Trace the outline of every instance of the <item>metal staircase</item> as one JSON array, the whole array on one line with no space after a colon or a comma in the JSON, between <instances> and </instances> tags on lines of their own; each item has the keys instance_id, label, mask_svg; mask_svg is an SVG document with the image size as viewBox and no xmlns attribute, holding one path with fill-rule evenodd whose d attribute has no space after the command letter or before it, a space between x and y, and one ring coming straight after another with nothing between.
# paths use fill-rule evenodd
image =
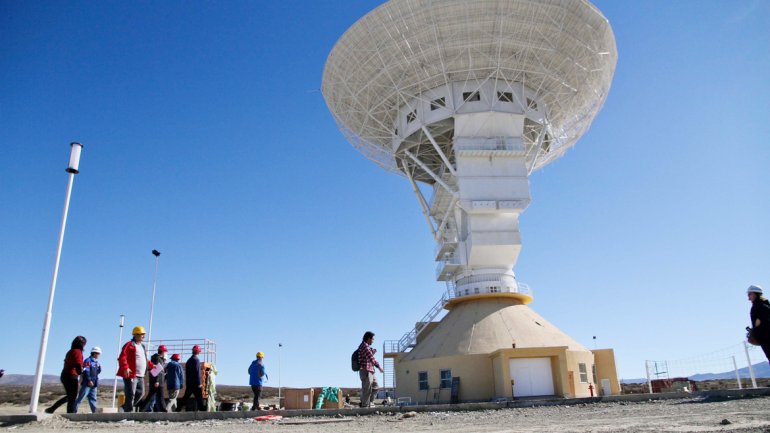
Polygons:
<instances>
[{"instance_id":1,"label":"metal staircase","mask_svg":"<svg viewBox=\"0 0 770 433\"><path fill-rule=\"evenodd\" d=\"M417 337L425 328L444 308L447 303L453 296L452 291L448 290L442 296L421 319L412 330L406 333L398 340L388 340L384 342L384 347L383 349L385 353L404 352L408 349L413 348Z\"/></svg>"}]
</instances>

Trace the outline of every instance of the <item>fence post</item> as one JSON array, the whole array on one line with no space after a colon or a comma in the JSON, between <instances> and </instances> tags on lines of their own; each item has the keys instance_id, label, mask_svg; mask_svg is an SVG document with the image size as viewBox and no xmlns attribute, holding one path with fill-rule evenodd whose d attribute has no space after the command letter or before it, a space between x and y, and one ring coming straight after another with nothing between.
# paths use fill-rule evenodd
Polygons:
<instances>
[{"instance_id":1,"label":"fence post","mask_svg":"<svg viewBox=\"0 0 770 433\"><path fill-rule=\"evenodd\" d=\"M749 372L752 384L752 388L757 388L756 380L755 377L750 357L748 349L748 345L746 341L743 342L746 357L748 365Z\"/></svg>"},{"instance_id":2,"label":"fence post","mask_svg":"<svg viewBox=\"0 0 770 433\"><path fill-rule=\"evenodd\" d=\"M733 354L732 359L734 367L735 375L736 375L737 385L739 390L742 389L742 386L740 377L739 372L736 361L735 357Z\"/></svg>"},{"instance_id":3,"label":"fence post","mask_svg":"<svg viewBox=\"0 0 770 433\"><path fill-rule=\"evenodd\" d=\"M653 393L652 386L650 378L649 365L650 360L646 360L645 363L645 368L648 386L649 393L651 394Z\"/></svg>"}]
</instances>

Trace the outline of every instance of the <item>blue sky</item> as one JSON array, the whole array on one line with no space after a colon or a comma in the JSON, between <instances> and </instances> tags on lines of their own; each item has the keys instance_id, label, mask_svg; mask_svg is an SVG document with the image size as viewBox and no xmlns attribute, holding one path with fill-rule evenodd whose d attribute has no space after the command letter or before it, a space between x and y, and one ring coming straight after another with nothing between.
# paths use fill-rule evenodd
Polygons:
<instances>
[{"instance_id":1,"label":"blue sky","mask_svg":"<svg viewBox=\"0 0 770 433\"><path fill-rule=\"evenodd\" d=\"M0 327L6 335L0 366L9 373L34 374L63 203L70 140L84 143L80 174L76 176L55 301L45 373L57 375L71 339L80 333L105 350L106 372L116 357L119 314L126 314L128 326L148 325L155 249L161 250L152 338L209 338L218 342L219 383L248 384L246 370L256 351L265 351L272 385L277 385L277 343L282 342L282 386L356 386L358 377L349 370L349 355L366 329L376 331L378 342L398 338L435 303L445 287L434 280L433 242L406 179L383 171L357 153L337 129L319 90L325 59L338 37L379 1L233 2L27 2L2 0L0 4L0 126L3 157L0 178ZM770 289L770 26L770 3L760 1L603 2L595 2L613 25L620 57L610 95L588 133L564 157L530 177L533 202L520 221L524 247L515 271L535 292L534 309L584 345L615 348L620 377L643 377L645 359L677 359L740 343L749 316L744 291L751 282Z\"/></svg>"}]
</instances>

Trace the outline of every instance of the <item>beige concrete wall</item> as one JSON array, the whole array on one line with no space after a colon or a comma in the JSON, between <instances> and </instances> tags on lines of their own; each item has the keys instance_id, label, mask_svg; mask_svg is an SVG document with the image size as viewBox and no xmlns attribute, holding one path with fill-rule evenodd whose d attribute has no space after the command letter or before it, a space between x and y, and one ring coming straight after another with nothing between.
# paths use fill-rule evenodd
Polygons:
<instances>
[{"instance_id":1,"label":"beige concrete wall","mask_svg":"<svg viewBox=\"0 0 770 433\"><path fill-rule=\"evenodd\" d=\"M447 403L451 400L451 389L439 389L440 383L440 370L451 369L452 377L460 377L459 401L487 401L494 398L495 386L493 382L493 373L492 360L488 355L483 354L479 355L466 355L407 361L402 361L403 356L395 358L397 397L411 397L412 402L425 403ZM426 371L428 376L429 391L419 390L418 375L420 371Z\"/></svg>"},{"instance_id":2,"label":"beige concrete wall","mask_svg":"<svg viewBox=\"0 0 770 433\"><path fill-rule=\"evenodd\" d=\"M415 344L419 345L439 324L441 322L428 322L425 326L416 337ZM419 322L414 326L419 327L423 323Z\"/></svg>"},{"instance_id":3,"label":"beige concrete wall","mask_svg":"<svg viewBox=\"0 0 770 433\"><path fill-rule=\"evenodd\" d=\"M588 351L566 351L567 359L568 376L570 371L573 372L572 377L575 394L570 396L579 398L584 397L590 397L589 385L593 387L594 396L597 396L596 384L593 383L593 377L592 368L594 364L594 357L592 352ZM582 383L580 378L579 363L583 363L586 365L587 381Z\"/></svg>"},{"instance_id":4,"label":"beige concrete wall","mask_svg":"<svg viewBox=\"0 0 770 433\"><path fill-rule=\"evenodd\" d=\"M494 382L494 397L506 397L506 385L509 390L510 386L505 384L506 375L503 370L503 360L501 356L496 356L492 358L493 384Z\"/></svg>"},{"instance_id":5,"label":"beige concrete wall","mask_svg":"<svg viewBox=\"0 0 770 433\"><path fill-rule=\"evenodd\" d=\"M597 372L597 379L599 382L599 388L602 379L609 379L611 384L612 395L617 395L621 394L621 387L618 379L614 353L614 349L596 349L598 350L593 350Z\"/></svg>"},{"instance_id":6,"label":"beige concrete wall","mask_svg":"<svg viewBox=\"0 0 770 433\"><path fill-rule=\"evenodd\" d=\"M485 401L500 397L512 398L510 365L509 360L515 358L550 358L553 377L555 395L571 398L590 396L589 385L593 387L593 395L598 396L600 386L594 382L592 367L596 365L597 379L610 378L613 394L620 394L620 387L615 369L614 352L610 349L577 351L569 350L565 347L554 347L502 349L489 354L464 355L407 361L403 361L405 354L400 354L395 357L395 364L397 391L398 397L411 397L413 402L427 403L449 402L451 395L451 389L439 389L440 381L440 369L451 369L453 377L460 377L460 401ZM429 391L419 390L418 375L422 371L428 372ZM586 364L587 382L580 382L579 362Z\"/></svg>"}]
</instances>

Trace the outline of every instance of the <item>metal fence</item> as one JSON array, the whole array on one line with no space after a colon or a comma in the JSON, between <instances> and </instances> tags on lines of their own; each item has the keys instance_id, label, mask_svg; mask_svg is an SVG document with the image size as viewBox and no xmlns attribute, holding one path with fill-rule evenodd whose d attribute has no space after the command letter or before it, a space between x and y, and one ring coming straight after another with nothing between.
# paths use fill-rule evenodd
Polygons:
<instances>
[{"instance_id":1,"label":"metal fence","mask_svg":"<svg viewBox=\"0 0 770 433\"><path fill-rule=\"evenodd\" d=\"M205 338L198 338L196 339L179 339L153 340L148 348L150 353L156 353L159 346L164 344L167 348L169 354L179 353L183 360L192 353L192 348L197 345L201 348L200 358L202 362L214 363L215 365L217 360L216 355L217 346L215 341Z\"/></svg>"}]
</instances>

